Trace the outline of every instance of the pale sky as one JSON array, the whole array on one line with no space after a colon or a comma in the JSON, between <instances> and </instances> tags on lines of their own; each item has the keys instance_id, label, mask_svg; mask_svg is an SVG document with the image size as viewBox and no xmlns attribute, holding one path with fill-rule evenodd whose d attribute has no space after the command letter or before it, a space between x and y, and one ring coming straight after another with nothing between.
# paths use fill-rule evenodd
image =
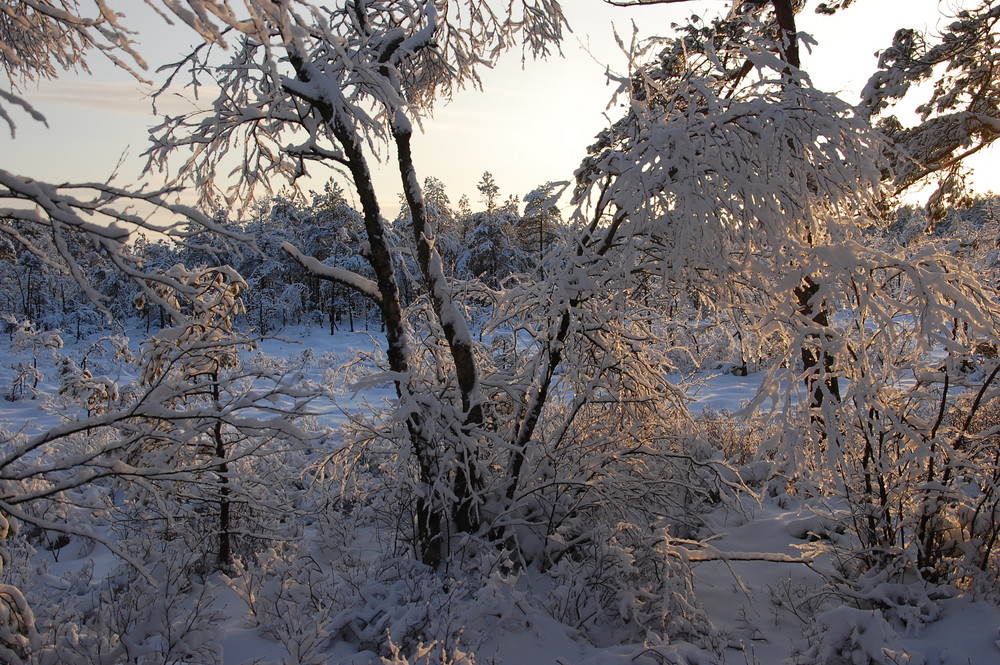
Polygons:
<instances>
[{"instance_id":1,"label":"pale sky","mask_svg":"<svg viewBox=\"0 0 1000 665\"><path fill-rule=\"evenodd\" d=\"M603 74L606 67L623 72L626 60L613 40L612 23L627 40L634 20L641 36L667 31L671 22L680 22L692 15L712 15L723 3L717 0L625 9L608 6L601 0L562 0L572 30L563 47L563 56L521 64L520 52L508 54L495 70L483 72L483 91L466 90L438 110L413 143L419 177L434 176L442 180L453 203L466 193L476 209L480 203L476 185L485 170L492 173L504 199L512 193L520 197L548 180L569 180L594 135L620 113L606 109L612 93ZM137 83L108 65L99 62L93 76L73 76L23 92L49 118L48 129L19 113L17 138L0 131L0 168L51 181L106 181L124 154L128 155L119 171L118 185L135 181L141 162L137 157L146 147L147 128L155 123ZM863 0L832 17L815 15L809 7L799 18L799 28L820 42L813 54L803 53L803 65L820 88L842 92L851 104L875 65L875 51L888 45L897 27L934 28L938 21L939 0ZM184 43L158 23L140 17L132 23L146 36L143 54L154 68L181 53ZM391 159L375 176L386 216L393 216L398 208L398 189ZM989 155L984 155L977 170L977 189L1000 190L988 166ZM330 175L314 167L317 187ZM118 4L133 12L141 3Z\"/></svg>"}]
</instances>

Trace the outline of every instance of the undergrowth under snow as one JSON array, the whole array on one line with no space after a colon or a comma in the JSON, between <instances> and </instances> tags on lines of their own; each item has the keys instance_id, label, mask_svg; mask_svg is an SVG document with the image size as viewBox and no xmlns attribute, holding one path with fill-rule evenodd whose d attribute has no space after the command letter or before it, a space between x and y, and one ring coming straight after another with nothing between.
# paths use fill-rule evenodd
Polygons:
<instances>
[{"instance_id":1,"label":"undergrowth under snow","mask_svg":"<svg viewBox=\"0 0 1000 665\"><path fill-rule=\"evenodd\" d=\"M565 559L545 571L509 560L503 552L470 543L460 559L435 574L413 560L403 544L384 540L400 508L387 499L359 508L331 470L329 480L318 476L283 479L303 486L290 537L242 557L229 575L201 573L196 555L173 544L147 544L143 555L151 580L121 562L105 548L80 538L35 534L10 541L2 582L21 587L33 609L42 644L38 663L134 662L366 664L371 663L465 663L527 665L643 665L682 664L975 665L1000 662L1000 609L992 595L945 593L916 584L906 588L872 579L868 598L846 596L835 583L854 545L839 526L838 507L821 500L779 492L761 478L755 495L746 494L700 517L698 540L666 539L651 548L664 556L651 576L639 574L647 562L627 560L625 550L610 546L592 568ZM389 387L369 384L357 391L348 384L365 377L365 362L342 369L373 349L372 338L362 333L327 334L304 327L287 336L301 341L264 340L258 353L269 363L300 368L301 379L340 386L316 422L334 428L319 450L306 450L314 459L340 445L336 432L358 414L393 395ZM52 355L41 362L37 397L0 401L2 427L29 435L58 424L56 364ZM692 395L701 413L730 413L754 394L755 378L707 374ZM637 630L638 612L660 612L661 631ZM0 365L0 383L6 389L16 381L16 361ZM106 520L93 526L108 538L121 538L125 532ZM617 611L618 622L599 621L598 616ZM89 342L59 352L70 357ZM5 339L3 357L16 358ZM94 362L112 374L116 364ZM127 376L108 376L113 383L125 383ZM377 482L377 472L368 471L367 482Z\"/></svg>"}]
</instances>

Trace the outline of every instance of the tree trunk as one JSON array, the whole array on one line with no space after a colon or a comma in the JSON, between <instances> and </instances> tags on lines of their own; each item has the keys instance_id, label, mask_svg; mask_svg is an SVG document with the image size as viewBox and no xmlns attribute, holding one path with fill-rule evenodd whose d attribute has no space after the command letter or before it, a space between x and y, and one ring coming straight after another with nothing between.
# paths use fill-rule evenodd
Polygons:
<instances>
[{"instance_id":1,"label":"tree trunk","mask_svg":"<svg viewBox=\"0 0 1000 665\"><path fill-rule=\"evenodd\" d=\"M820 412L828 395L835 405L841 402L840 384L834 373L835 358L823 347L824 338L818 333L811 333L807 338L818 342L819 348L813 348L808 345L803 345L801 352L805 382L810 398L809 406L813 413L813 420L821 425L824 421ZM824 329L829 327L829 312L824 302L816 300L821 286L811 275L807 275L800 286L796 287L794 292L799 312L818 327Z\"/></svg>"},{"instance_id":2,"label":"tree trunk","mask_svg":"<svg viewBox=\"0 0 1000 665\"><path fill-rule=\"evenodd\" d=\"M433 243L433 230L428 222L425 206L413 163L411 148L412 131L407 119L399 112L393 126L393 130L404 194L411 213L413 234L416 243L418 263L427 286L432 306L449 347L461 396L464 418L457 465L453 482L455 498L452 514L456 527L462 532L474 532L479 530L482 477L477 467L476 452L471 442L475 431L483 422L478 366L474 356L471 335L467 324L452 299L451 289L443 272L441 257Z\"/></svg>"},{"instance_id":3,"label":"tree trunk","mask_svg":"<svg viewBox=\"0 0 1000 665\"><path fill-rule=\"evenodd\" d=\"M375 273L380 295L379 306L387 342L387 357L390 370L398 377L395 381L397 396L404 399L409 395L409 388L404 378L409 372L409 354L398 285L389 248L385 236L385 229L370 171L357 133L330 106L322 109L325 120L330 124L337 139L343 147L349 169L361 203L369 248L367 258ZM427 566L438 567L442 560L445 511L432 497L432 488L436 478L437 456L432 444L424 437L420 414L412 413L406 422L418 469L418 496L416 504L415 537L418 556Z\"/></svg>"},{"instance_id":4,"label":"tree trunk","mask_svg":"<svg viewBox=\"0 0 1000 665\"><path fill-rule=\"evenodd\" d=\"M822 412L827 396L836 407L842 400L838 378L834 375L835 359L830 352L823 349L825 340L819 333L809 335L807 339L817 343L818 348L814 349L807 344L802 346L801 355L807 391L810 396L810 406L814 423L824 426L825 422ZM771 0L780 32L782 54L785 61L795 68L801 68L794 8L790 0ZM794 297L800 313L822 330L829 327L829 311L822 299L815 301L821 286L812 275L806 275L801 285L795 288ZM820 433L824 437L825 427L820 427Z\"/></svg>"},{"instance_id":5,"label":"tree trunk","mask_svg":"<svg viewBox=\"0 0 1000 665\"><path fill-rule=\"evenodd\" d=\"M217 467L217 472L219 484L219 544L217 552L217 567L223 571L228 571L232 565L231 520L231 508L228 470L227 455L221 419L217 416L212 431L215 449L215 456L220 461ZM213 402L213 406L217 413L221 413L221 402L218 373L214 372L208 375L212 383L211 391Z\"/></svg>"}]
</instances>

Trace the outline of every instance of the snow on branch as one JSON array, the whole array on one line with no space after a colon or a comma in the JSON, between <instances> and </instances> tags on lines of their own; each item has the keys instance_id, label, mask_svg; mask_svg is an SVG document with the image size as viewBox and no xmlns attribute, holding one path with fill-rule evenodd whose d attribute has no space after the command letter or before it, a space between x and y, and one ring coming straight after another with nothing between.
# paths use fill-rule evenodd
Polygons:
<instances>
[{"instance_id":1,"label":"snow on branch","mask_svg":"<svg viewBox=\"0 0 1000 665\"><path fill-rule=\"evenodd\" d=\"M169 66L168 87L179 74L190 75L189 88L214 87L220 90L211 110L167 119L153 131L153 145L147 152L147 170L166 168L168 155L186 151L175 175L177 181L197 183L206 202L221 190L229 200L251 198L255 188L268 189L276 178L293 184L305 173L307 161L349 167L336 126L367 141L375 152L385 148L391 122L400 108L417 118L429 111L437 99L449 97L457 88L479 85L478 71L520 41L539 56L561 41L565 20L555 0L521 0L498 10L485 0L450 4L416 0L375 0L333 8L310 2L277 3L246 0L242 3L253 21L241 23L202 12L200 21L221 22L244 35L229 64L219 67L202 48ZM224 158L241 152L233 173L225 173L232 161ZM210 8L218 4L188 2Z\"/></svg>"},{"instance_id":2,"label":"snow on branch","mask_svg":"<svg viewBox=\"0 0 1000 665\"><path fill-rule=\"evenodd\" d=\"M726 552L705 546L705 551L689 553L686 558L691 562L728 561L752 561L778 563L796 563L811 566L813 561L807 558L790 556L785 554L768 552Z\"/></svg>"},{"instance_id":3,"label":"snow on branch","mask_svg":"<svg viewBox=\"0 0 1000 665\"><path fill-rule=\"evenodd\" d=\"M72 240L77 233L102 251L122 273L139 284L154 301L172 311L149 287L150 283L170 281L168 276L154 274L143 267L140 258L132 254L130 244L135 232L145 232L154 236L163 235L181 243L187 243L200 234L209 232L230 242L253 245L250 237L228 229L193 207L167 200L174 190L130 191L102 183L53 184L22 177L0 169L0 233L5 235L46 264L71 276L95 305L106 310L107 298L94 287L80 263L77 246ZM32 239L40 231L50 238L55 252L48 252ZM164 224L151 221L150 216L155 212L173 215L180 219Z\"/></svg>"},{"instance_id":4,"label":"snow on branch","mask_svg":"<svg viewBox=\"0 0 1000 665\"><path fill-rule=\"evenodd\" d=\"M966 158L992 145L1000 136L1000 97L996 92L1000 87L1000 56L996 48L1000 18L1000 5L986 1L968 4L977 6L957 12L938 35L932 36L908 28L895 32L892 44L881 52L877 71L871 76L862 93L858 113L877 122L890 140L887 175L893 178L897 192L932 179L938 182L927 203L934 219L944 216L947 203L960 202L964 188L964 174L961 169ZM893 113L902 100L918 101L921 95L926 99L915 108L920 120L909 127ZM919 85L933 80L933 86Z\"/></svg>"},{"instance_id":5,"label":"snow on branch","mask_svg":"<svg viewBox=\"0 0 1000 665\"><path fill-rule=\"evenodd\" d=\"M281 246L284 251L304 268L308 272L319 278L339 283L353 289L377 303L381 302L382 296L375 282L351 271L333 266L326 265L314 258L306 255L301 252L289 242L283 242Z\"/></svg>"},{"instance_id":6,"label":"snow on branch","mask_svg":"<svg viewBox=\"0 0 1000 665\"><path fill-rule=\"evenodd\" d=\"M8 92L0 89L0 102L4 101L8 102L14 105L19 106L35 120L47 125L45 117L23 98ZM0 105L0 117L9 127L12 139L16 136L16 125L13 119L3 106L1 102Z\"/></svg>"}]
</instances>

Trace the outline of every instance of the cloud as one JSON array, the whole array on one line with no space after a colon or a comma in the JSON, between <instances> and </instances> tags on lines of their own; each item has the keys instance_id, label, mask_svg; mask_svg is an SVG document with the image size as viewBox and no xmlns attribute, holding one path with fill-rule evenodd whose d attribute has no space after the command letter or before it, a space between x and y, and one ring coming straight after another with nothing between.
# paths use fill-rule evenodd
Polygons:
<instances>
[{"instance_id":1,"label":"cloud","mask_svg":"<svg viewBox=\"0 0 1000 665\"><path fill-rule=\"evenodd\" d=\"M62 79L44 83L33 91L25 91L24 97L30 102L40 104L57 104L95 110L107 113L147 116L152 116L152 89L133 81L113 82L85 80L78 81ZM180 94L169 93L157 100L157 111L159 115L166 114L174 115L195 110L195 104ZM203 89L202 99L210 91Z\"/></svg>"},{"instance_id":2,"label":"cloud","mask_svg":"<svg viewBox=\"0 0 1000 665\"><path fill-rule=\"evenodd\" d=\"M55 80L41 85L36 91L25 91L25 97L41 104L60 104L91 108L107 112L134 114L149 114L149 101L136 83Z\"/></svg>"}]
</instances>

